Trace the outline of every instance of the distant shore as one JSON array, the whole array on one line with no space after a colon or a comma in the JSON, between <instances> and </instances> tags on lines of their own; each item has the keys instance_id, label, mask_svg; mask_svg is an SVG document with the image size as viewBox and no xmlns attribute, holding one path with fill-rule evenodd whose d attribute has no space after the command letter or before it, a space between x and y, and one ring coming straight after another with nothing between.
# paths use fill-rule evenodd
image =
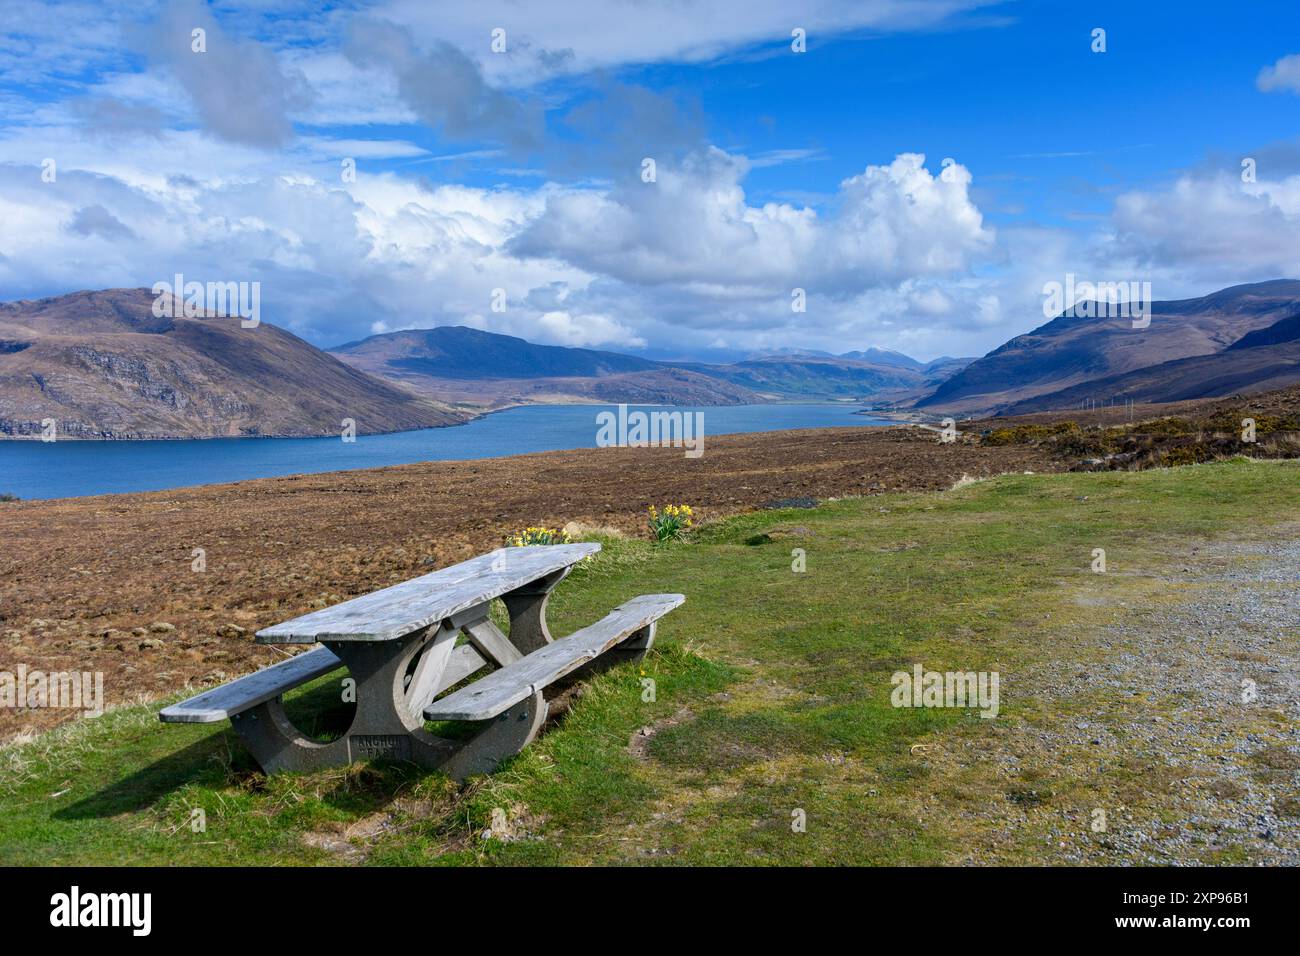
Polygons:
<instances>
[{"instance_id":1,"label":"distant shore","mask_svg":"<svg viewBox=\"0 0 1300 956\"><path fill-rule=\"evenodd\" d=\"M347 471L428 461L477 460L626 442L617 436L602 437L597 416L615 406L582 403L570 405L524 405L477 417L458 429L433 428L380 434L360 434L354 442L339 434L249 441L213 438L209 440L63 441L48 443L14 442L0 446L0 492L41 499L156 490L296 474ZM689 417L692 447L708 446L715 435L893 423L855 416L856 405L812 403L665 409L667 431L658 441L684 440Z\"/></svg>"},{"instance_id":2,"label":"distant shore","mask_svg":"<svg viewBox=\"0 0 1300 956\"><path fill-rule=\"evenodd\" d=\"M862 406L862 401L827 398L773 398L760 402L668 405L655 403L606 401L575 397L561 401L541 401L513 402L472 409L456 407L467 414L464 420L416 428L375 431L358 430L358 435L387 435L426 430L458 427L491 415L519 408L555 406L616 406L697 409L743 407L762 405L825 405ZM338 431L318 433L198 434L143 434L90 436L59 433L57 441L113 442L156 441L194 441L232 439L313 439L338 437ZM43 441L39 433L15 434L4 429L8 423L0 419L0 443L7 441ZM903 421L902 413L873 411L863 406L858 413Z\"/></svg>"}]
</instances>

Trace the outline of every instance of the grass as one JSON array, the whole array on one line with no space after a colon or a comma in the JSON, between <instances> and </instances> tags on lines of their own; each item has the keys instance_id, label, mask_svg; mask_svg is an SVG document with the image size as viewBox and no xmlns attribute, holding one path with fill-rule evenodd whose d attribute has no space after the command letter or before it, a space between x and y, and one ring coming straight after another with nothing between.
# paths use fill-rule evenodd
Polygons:
<instances>
[{"instance_id":1,"label":"grass","mask_svg":"<svg viewBox=\"0 0 1300 956\"><path fill-rule=\"evenodd\" d=\"M1108 618L1113 609L1071 599L1084 590L1125 596L1191 543L1300 517L1300 466L1230 461L1181 469L998 478L942 494L907 494L830 502L816 509L759 512L697 528L687 541L657 547L646 541L604 538L605 551L570 575L551 601L551 630L564 634L638 593L681 590L689 601L662 622L658 646L641 664L618 667L592 680L573 708L499 772L459 788L440 775L398 765L364 765L317 774L264 777L226 727L158 724L154 705L120 709L0 751L0 860L10 864L516 864L633 863L928 864L963 860L977 834L974 818L992 802L1029 821L1000 857L1028 863L1044 859L1035 816L1083 798L1078 784L1024 767L1006 779L979 762L939 772L925 754L937 741L995 752L1007 727L1055 721L1072 703L1006 691L1019 675L1061 654L1061 634ZM999 719L982 720L973 709L896 709L890 705L891 675L917 662L932 670L1000 671L1005 686ZM304 728L325 739L340 729L331 676L292 698L288 709ZM1156 804L1177 782L1137 764L1115 767L1114 784ZM1091 551L1106 548L1108 575L1090 574ZM1081 667L1097 649L1073 647ZM643 700L645 677L655 681L654 701ZM645 727L654 729L634 749L628 742ZM206 830L192 828L196 809L206 817ZM806 571L791 571L801 549ZM791 830L800 810L807 830Z\"/></svg>"}]
</instances>

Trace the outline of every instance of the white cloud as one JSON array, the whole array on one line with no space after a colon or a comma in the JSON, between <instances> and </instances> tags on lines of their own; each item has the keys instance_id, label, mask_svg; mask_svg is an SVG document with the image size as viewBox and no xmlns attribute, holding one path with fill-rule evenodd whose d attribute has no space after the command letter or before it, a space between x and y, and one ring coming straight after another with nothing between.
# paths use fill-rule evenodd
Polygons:
<instances>
[{"instance_id":1,"label":"white cloud","mask_svg":"<svg viewBox=\"0 0 1300 956\"><path fill-rule=\"evenodd\" d=\"M529 192L449 186L430 189L391 174L362 175L351 186L301 173L224 180L162 172L126 179L61 167L55 183L43 183L37 166L4 166L0 178L0 285L18 298L86 288L149 286L180 271L192 279L261 282L264 318L327 346L353 338L379 323L387 329L457 323L487 314L490 329L542 340L635 343L637 336L610 319L574 309L568 323L539 321L546 309L527 304L531 290L557 283L580 290L591 277L561 263L515 259L503 250L510 236L544 207L550 187ZM509 305L505 314L487 311L495 288L505 289Z\"/></svg>"},{"instance_id":2,"label":"white cloud","mask_svg":"<svg viewBox=\"0 0 1300 956\"><path fill-rule=\"evenodd\" d=\"M1286 91L1300 94L1300 54L1291 54L1282 57L1275 64L1262 68L1256 79L1257 88L1264 92Z\"/></svg>"},{"instance_id":3,"label":"white cloud","mask_svg":"<svg viewBox=\"0 0 1300 956\"><path fill-rule=\"evenodd\" d=\"M741 183L749 167L745 159L711 148L687 157L680 165L658 166L656 182L629 181L608 191L586 190L553 194L544 210L511 245L521 255L558 258L587 271L636 285L675 285L678 294L747 298L789 297L794 287L825 294L850 294L916 276L959 273L992 247L994 237L968 196L969 173L959 165L950 166L940 178L929 174L919 154L902 154L887 166L871 166L841 184L837 215L823 220L811 209L784 203L748 204Z\"/></svg>"},{"instance_id":4,"label":"white cloud","mask_svg":"<svg viewBox=\"0 0 1300 956\"><path fill-rule=\"evenodd\" d=\"M264 316L321 344L333 344L375 331L461 322L555 344L634 348L664 342L705 344L723 336L739 342L860 346L878 341L871 331L902 334L912 316L956 322L974 291L953 292L963 268L986 253L991 238L965 195L968 179L950 171L948 182L925 171L919 156L904 156L845 181L838 215L825 219L789 204L748 205L741 183L746 161L712 149L663 174L657 184L575 188L549 184L536 188L431 187L393 173L360 173L355 183L343 184L335 160L314 160L319 144L302 143L300 166L279 169L253 149L231 177L204 165L183 134L167 134L176 150L123 152L110 165L133 167L122 175L61 165L57 183L41 183L37 165L9 166L0 180L0 285L19 297L80 288L148 285L181 271L192 278L262 282ZM796 284L808 288L809 312L792 314L789 290ZM505 313L489 309L495 288L506 290ZM161 154L167 162L150 170L133 166ZM25 142L36 155L43 143Z\"/></svg>"},{"instance_id":5,"label":"white cloud","mask_svg":"<svg viewBox=\"0 0 1300 956\"><path fill-rule=\"evenodd\" d=\"M381 72L390 71L401 97L425 125L455 140L473 139L503 142L520 149L540 146L543 126L542 106L506 93L486 83L479 65L456 46L439 38L422 49L408 30L387 22L365 19L350 23L344 53L358 69ZM435 30L427 35L440 36Z\"/></svg>"},{"instance_id":6,"label":"white cloud","mask_svg":"<svg viewBox=\"0 0 1300 956\"><path fill-rule=\"evenodd\" d=\"M1203 282L1236 282L1300 274L1300 175L1244 184L1236 174L1184 174L1171 186L1162 190L1129 192L1118 197L1113 214L1114 235L1109 254L1117 259L1129 259L1144 266L1176 275L1194 273Z\"/></svg>"},{"instance_id":7,"label":"white cloud","mask_svg":"<svg viewBox=\"0 0 1300 956\"><path fill-rule=\"evenodd\" d=\"M960 302L938 288L985 255L992 240L961 181L931 177L920 157L904 156L844 181L833 217L821 217L803 200L751 204L742 183L751 168L830 158L817 149L759 151L752 161L707 146L706 122L689 104L603 75L587 83L588 96L546 103L568 134L546 144L541 185L504 189L424 185L407 176L373 171L384 161L409 160L403 169L436 174L453 161L492 158L492 142L526 147L538 143L538 107L529 93L505 92L561 70L581 72L635 63L706 60L736 52L781 55L794 25L807 29L811 49L845 32L923 29L985 4L984 0L817 1L801 9L797 24L777 0L526 5L488 0L474 7L392 2L310 18L300 0L237 0L210 7L198 0L72 1L77 26L63 37L34 4L6 5L14 28L0 43L0 64L68 82L74 96L48 103L0 102L10 119L0 142L9 163L0 190L0 285L13 296L104 286L145 285L176 272L262 282L268 318L326 345L381 329L459 322L563 344L636 346L649 341L790 334L795 340L843 325L859 296L895 294L890 307L911 316ZM407 139L366 135L364 127L418 123L473 143L436 152ZM646 140L662 152L658 183L647 188L635 178ZM820 312L793 320L788 292L802 284ZM491 54L487 44L496 25L507 29L508 54ZM58 182L41 184L38 165L47 156L58 161ZM208 53L190 52L190 30L207 28ZM342 183L339 162L356 158L358 182ZM507 312L487 309L493 289L507 290ZM145 54L146 70L122 56L131 48ZM628 181L592 181L622 168ZM544 181L563 170L571 186ZM43 66L26 62L39 47ZM294 137L292 122L311 131Z\"/></svg>"},{"instance_id":8,"label":"white cloud","mask_svg":"<svg viewBox=\"0 0 1300 956\"><path fill-rule=\"evenodd\" d=\"M229 34L210 14L207 6L199 0L176 0L167 6L149 32L143 46L153 61L165 67L186 91L203 126L220 139L253 146L279 147L292 137L291 112L307 107L315 96L302 73L284 67L272 51L258 43Z\"/></svg>"},{"instance_id":9,"label":"white cloud","mask_svg":"<svg viewBox=\"0 0 1300 956\"><path fill-rule=\"evenodd\" d=\"M604 0L598 3L520 3L515 0L477 0L472 4L429 5L425 0L390 0L372 11L374 15L411 28L419 35L436 36L455 44L481 63L489 75L510 82L528 82L559 69L586 71L637 63L709 61L736 50L764 44L788 48L793 27L806 30L809 50L847 32L869 29L884 32L900 32L934 27L962 12L995 5L998 0L809 0L794 11L786 0L709 0L705 2L646 3L641 0ZM507 53L491 53L491 30L498 27L506 29Z\"/></svg>"},{"instance_id":10,"label":"white cloud","mask_svg":"<svg viewBox=\"0 0 1300 956\"><path fill-rule=\"evenodd\" d=\"M638 348L646 346L646 340L638 335L630 328L607 315L597 314L575 314L564 311L545 312L538 318L538 325L545 333L545 340L558 344L577 347L614 345L623 347Z\"/></svg>"}]
</instances>

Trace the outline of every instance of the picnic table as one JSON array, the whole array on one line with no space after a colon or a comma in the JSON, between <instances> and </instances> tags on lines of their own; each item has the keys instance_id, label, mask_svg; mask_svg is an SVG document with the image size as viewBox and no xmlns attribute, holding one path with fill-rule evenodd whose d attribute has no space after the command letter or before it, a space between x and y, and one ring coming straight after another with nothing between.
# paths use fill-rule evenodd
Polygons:
<instances>
[{"instance_id":1,"label":"picnic table","mask_svg":"<svg viewBox=\"0 0 1300 956\"><path fill-rule=\"evenodd\" d=\"M534 739L548 714L544 688L607 653L606 661L642 657L653 643L657 620L684 602L683 594L642 595L626 602L598 622L557 640L550 635L545 616L548 595L573 567L601 549L598 543L505 548L259 631L255 638L261 643L323 645L161 710L163 722L206 723L228 719L265 772L308 771L378 757L401 760L443 770L457 780L490 770ZM351 726L339 739L323 743L306 736L291 723L282 707L284 693L345 666L355 681L356 709ZM477 722L482 728L467 739L442 738L424 729L425 720ZM489 619L490 601L501 598L510 618L507 634ZM489 667L491 672L467 684L465 679Z\"/></svg>"}]
</instances>

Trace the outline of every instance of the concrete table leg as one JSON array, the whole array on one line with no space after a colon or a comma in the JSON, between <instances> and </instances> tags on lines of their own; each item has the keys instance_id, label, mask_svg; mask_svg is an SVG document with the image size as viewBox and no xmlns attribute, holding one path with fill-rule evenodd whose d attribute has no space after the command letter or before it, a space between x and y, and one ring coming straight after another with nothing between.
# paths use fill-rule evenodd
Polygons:
<instances>
[{"instance_id":1,"label":"concrete table leg","mask_svg":"<svg viewBox=\"0 0 1300 956\"><path fill-rule=\"evenodd\" d=\"M547 627L545 617L547 602L552 591L569 572L568 567L502 596L510 618L509 640L525 655L553 643Z\"/></svg>"},{"instance_id":2,"label":"concrete table leg","mask_svg":"<svg viewBox=\"0 0 1300 956\"><path fill-rule=\"evenodd\" d=\"M284 771L306 772L376 758L404 761L443 771L458 780L475 773L489 772L532 740L540 729L548 710L540 692L498 716L468 741L439 738L425 730L421 704L413 707L407 702L406 679L411 663L438 635L437 627L388 642L326 642L347 667L356 683L356 711L352 724L340 739L326 743L311 739L298 730L286 717L280 697L233 717L232 724L261 767L268 773ZM437 664L439 677L446 660Z\"/></svg>"}]
</instances>

